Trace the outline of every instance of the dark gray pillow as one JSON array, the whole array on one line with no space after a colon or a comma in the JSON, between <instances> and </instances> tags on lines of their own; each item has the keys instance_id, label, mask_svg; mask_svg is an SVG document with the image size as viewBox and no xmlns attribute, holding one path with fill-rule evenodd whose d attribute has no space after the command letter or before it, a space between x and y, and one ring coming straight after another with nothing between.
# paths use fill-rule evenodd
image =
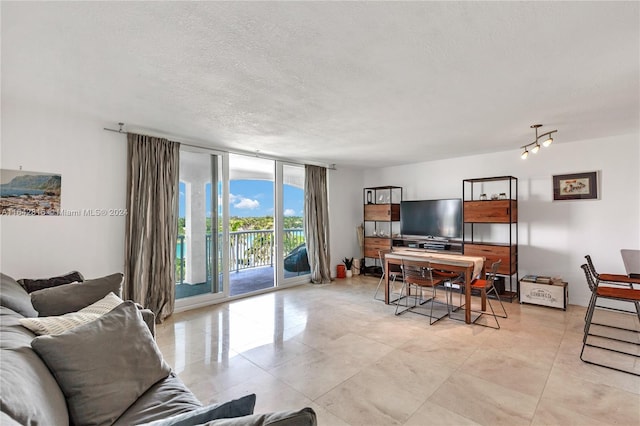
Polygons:
<instances>
[{"instance_id":1,"label":"dark gray pillow","mask_svg":"<svg viewBox=\"0 0 640 426\"><path fill-rule=\"evenodd\" d=\"M31 342L31 346L43 360L56 379L65 396L69 410L69 414L73 424L82 425L111 425L119 417L148 389L158 381L168 376L171 370L165 362L149 330L134 303L127 300L110 312L91 322L58 335L38 336Z\"/></svg>"},{"instance_id":2,"label":"dark gray pillow","mask_svg":"<svg viewBox=\"0 0 640 426\"><path fill-rule=\"evenodd\" d=\"M296 411L282 411L263 414L257 414L235 418L214 420L200 426L317 426L317 419L315 411L312 408L306 407Z\"/></svg>"},{"instance_id":3,"label":"dark gray pillow","mask_svg":"<svg viewBox=\"0 0 640 426\"><path fill-rule=\"evenodd\" d=\"M38 316L38 312L33 308L31 300L25 290L11 277L0 272L0 305L26 317L34 317Z\"/></svg>"},{"instance_id":4,"label":"dark gray pillow","mask_svg":"<svg viewBox=\"0 0 640 426\"><path fill-rule=\"evenodd\" d=\"M36 291L31 294L31 303L40 316L56 316L77 311L103 298L111 292L120 296L123 279L123 273L116 273L101 278L84 281L83 283L72 283Z\"/></svg>"},{"instance_id":5,"label":"dark gray pillow","mask_svg":"<svg viewBox=\"0 0 640 426\"><path fill-rule=\"evenodd\" d=\"M28 293L43 289L76 282L83 282L84 278L80 272L76 271L73 271L66 274L59 276L43 279L32 279L24 278L17 281Z\"/></svg>"},{"instance_id":6,"label":"dark gray pillow","mask_svg":"<svg viewBox=\"0 0 640 426\"><path fill-rule=\"evenodd\" d=\"M213 420L240 417L253 414L256 398L256 394L251 394L241 398L218 404L200 408L190 412L178 415L146 424L149 426L189 426L202 424Z\"/></svg>"}]
</instances>

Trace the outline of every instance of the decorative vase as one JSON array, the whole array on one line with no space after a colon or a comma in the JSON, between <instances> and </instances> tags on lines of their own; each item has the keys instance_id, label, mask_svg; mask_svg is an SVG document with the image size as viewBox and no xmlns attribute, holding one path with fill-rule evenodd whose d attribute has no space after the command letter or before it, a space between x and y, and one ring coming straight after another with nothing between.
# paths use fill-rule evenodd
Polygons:
<instances>
[{"instance_id":1,"label":"decorative vase","mask_svg":"<svg viewBox=\"0 0 640 426\"><path fill-rule=\"evenodd\" d=\"M360 259L354 259L352 270L353 275L359 275L361 272L361 267L360 269L361 264Z\"/></svg>"},{"instance_id":2,"label":"decorative vase","mask_svg":"<svg viewBox=\"0 0 640 426\"><path fill-rule=\"evenodd\" d=\"M345 278L346 276L346 269L345 265L341 264L336 266L336 277L339 278Z\"/></svg>"},{"instance_id":3,"label":"decorative vase","mask_svg":"<svg viewBox=\"0 0 640 426\"><path fill-rule=\"evenodd\" d=\"M351 278L353 274L351 269L347 269L349 270L346 270L346 276L347 278Z\"/></svg>"},{"instance_id":4,"label":"decorative vase","mask_svg":"<svg viewBox=\"0 0 640 426\"><path fill-rule=\"evenodd\" d=\"M366 200L367 198L367 204L372 204L372 191L367 191Z\"/></svg>"}]
</instances>

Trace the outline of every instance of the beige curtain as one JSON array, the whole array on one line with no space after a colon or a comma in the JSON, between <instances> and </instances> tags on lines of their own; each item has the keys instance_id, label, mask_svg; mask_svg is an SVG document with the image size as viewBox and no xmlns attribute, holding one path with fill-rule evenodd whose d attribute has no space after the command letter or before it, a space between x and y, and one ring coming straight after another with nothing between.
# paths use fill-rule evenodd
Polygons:
<instances>
[{"instance_id":1,"label":"beige curtain","mask_svg":"<svg viewBox=\"0 0 640 426\"><path fill-rule=\"evenodd\" d=\"M311 270L311 281L317 284L331 282L330 263L329 218L328 213L327 178L327 169L323 167L305 165L305 193L304 216L304 226L308 258Z\"/></svg>"},{"instance_id":2,"label":"beige curtain","mask_svg":"<svg viewBox=\"0 0 640 426\"><path fill-rule=\"evenodd\" d=\"M125 245L125 272L124 297L139 303L155 313L157 322L161 322L173 313L175 294L175 257L177 230L179 170L179 152L180 144L165 139L128 133L128 145L127 214Z\"/></svg>"}]
</instances>

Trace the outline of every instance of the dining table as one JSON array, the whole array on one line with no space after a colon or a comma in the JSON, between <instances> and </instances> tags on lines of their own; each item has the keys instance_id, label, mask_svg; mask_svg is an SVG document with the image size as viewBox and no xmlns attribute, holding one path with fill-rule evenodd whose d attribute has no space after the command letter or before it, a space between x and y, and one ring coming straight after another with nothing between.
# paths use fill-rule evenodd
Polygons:
<instances>
[{"instance_id":1,"label":"dining table","mask_svg":"<svg viewBox=\"0 0 640 426\"><path fill-rule=\"evenodd\" d=\"M459 254L438 252L421 249L401 248L395 249L391 252L385 254L384 261L384 270L389 271L390 265L402 265L403 260L415 262L423 262L434 270L464 275L465 309L464 321L468 324L472 323L471 316L471 284L474 279L485 276L485 258L478 256L471 256ZM390 301L389 273L385 274L385 303L389 305ZM486 311L486 298L483 291L481 303L481 309Z\"/></svg>"}]
</instances>

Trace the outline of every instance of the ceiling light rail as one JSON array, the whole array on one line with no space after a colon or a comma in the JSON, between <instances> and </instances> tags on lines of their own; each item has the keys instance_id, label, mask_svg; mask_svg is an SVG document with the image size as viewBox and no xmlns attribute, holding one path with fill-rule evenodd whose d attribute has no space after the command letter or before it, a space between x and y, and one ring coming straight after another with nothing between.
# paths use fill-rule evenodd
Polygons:
<instances>
[{"instance_id":1,"label":"ceiling light rail","mask_svg":"<svg viewBox=\"0 0 640 426\"><path fill-rule=\"evenodd\" d=\"M230 150L226 148L222 148L200 145L196 145L180 141L179 142L183 145L196 148L215 149L235 154L251 156L258 158L288 162L303 165L312 165L324 167L330 170L337 170L335 163L329 164L322 163L287 159L278 157L265 155L261 154L259 150L253 152L249 152L238 150ZM117 133L125 135L130 132L124 130L125 123L119 122L118 124L119 128L115 129L104 127L103 130ZM143 134L146 136L158 137L175 139L175 137Z\"/></svg>"},{"instance_id":2,"label":"ceiling light rail","mask_svg":"<svg viewBox=\"0 0 640 426\"><path fill-rule=\"evenodd\" d=\"M530 152L536 154L540 149L541 145L539 142L540 139L544 139L542 143L542 147L547 147L551 145L554 140L551 135L557 132L557 130L554 130L538 135L538 128L542 127L542 124L535 124L530 126L531 128L535 129L536 137L534 141L525 145L521 146L524 150L521 155L521 157L523 160L527 158ZM530 150L529 147L533 147Z\"/></svg>"}]
</instances>

